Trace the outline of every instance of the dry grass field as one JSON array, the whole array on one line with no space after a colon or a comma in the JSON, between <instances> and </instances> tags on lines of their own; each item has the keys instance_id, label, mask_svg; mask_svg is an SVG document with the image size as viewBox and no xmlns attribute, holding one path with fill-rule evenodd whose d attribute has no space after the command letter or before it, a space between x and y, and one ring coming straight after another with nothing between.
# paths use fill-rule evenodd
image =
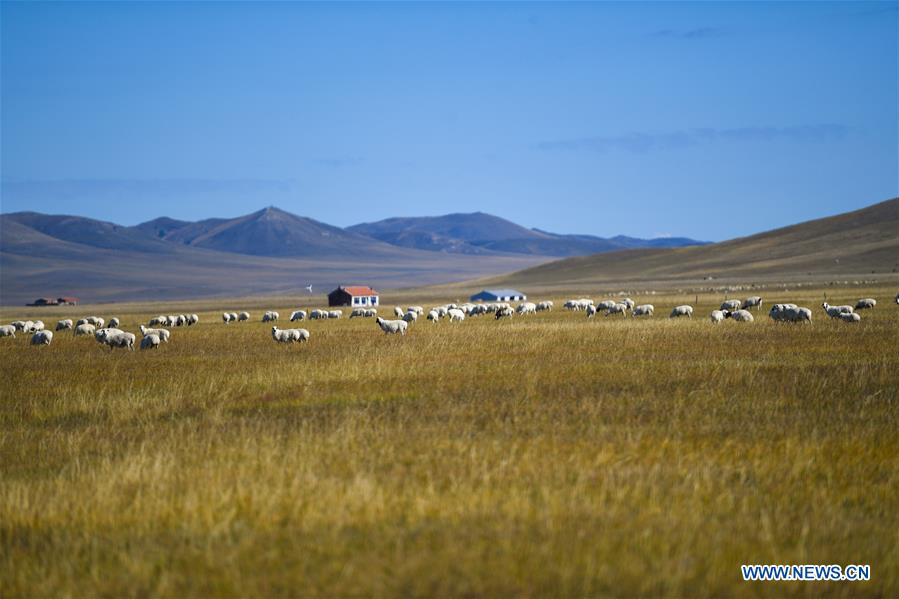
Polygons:
<instances>
[{"instance_id":1,"label":"dry grass field","mask_svg":"<svg viewBox=\"0 0 899 599\"><path fill-rule=\"evenodd\" d=\"M880 303L857 326L827 319L820 307L821 288L764 297L767 304L789 300L815 309L811 326L776 325L762 314L756 322L711 324L706 315L722 298L701 296L694 320L667 320L669 308L694 296L653 295L657 316L646 320L598 318L588 322L582 313L556 311L499 322L485 316L459 324L418 322L405 338L382 335L371 318L303 323L313 336L306 346L274 344L259 308L279 309L283 320L294 306L286 302L192 303L201 325L173 330L171 342L155 352L106 351L91 339L59 333L50 347L30 347L26 334L0 342L0 596L510 596L896 596L899 591L899 313L893 287L839 289L835 304L873 295ZM871 564L871 581L863 583L743 583L739 570L743 563ZM187 306L133 304L66 309L2 309L0 321L38 315L52 328L58 316L120 316L127 331L157 314L184 312ZM253 322L225 326L219 313L252 306Z\"/></svg>"}]
</instances>

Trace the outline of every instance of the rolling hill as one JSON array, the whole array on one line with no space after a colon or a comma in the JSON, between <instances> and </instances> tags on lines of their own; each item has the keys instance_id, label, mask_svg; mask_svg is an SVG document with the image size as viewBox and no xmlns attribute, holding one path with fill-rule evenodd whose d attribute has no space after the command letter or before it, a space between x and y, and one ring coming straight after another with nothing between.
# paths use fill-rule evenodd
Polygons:
<instances>
[{"instance_id":1,"label":"rolling hill","mask_svg":"<svg viewBox=\"0 0 899 599\"><path fill-rule=\"evenodd\" d=\"M493 278L480 283L499 286L530 286L579 287L612 282L643 281L677 281L709 278L746 280L754 277L787 276L815 277L825 275L860 274L891 274L899 272L899 197L860 210L806 222L746 237L703 246L666 249L637 249L559 260L507 275Z\"/></svg>"},{"instance_id":2,"label":"rolling hill","mask_svg":"<svg viewBox=\"0 0 899 599\"><path fill-rule=\"evenodd\" d=\"M609 239L586 235L562 235L536 229L528 229L502 218L480 212L465 214L451 214L433 217L394 218L351 226L347 230L380 240L398 246L433 251L482 255L493 252L559 257L584 255L635 247L677 247L689 245L700 245L705 243L685 238L669 238L648 240L619 236Z\"/></svg>"}]
</instances>

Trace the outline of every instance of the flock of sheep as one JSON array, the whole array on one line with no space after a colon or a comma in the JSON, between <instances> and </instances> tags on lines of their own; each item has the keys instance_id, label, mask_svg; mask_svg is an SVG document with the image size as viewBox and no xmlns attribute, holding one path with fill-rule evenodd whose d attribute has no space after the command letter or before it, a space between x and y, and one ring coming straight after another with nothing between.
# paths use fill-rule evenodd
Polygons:
<instances>
[{"instance_id":1,"label":"flock of sheep","mask_svg":"<svg viewBox=\"0 0 899 599\"><path fill-rule=\"evenodd\" d=\"M377 310L372 308L354 308L348 318L375 318L377 326L386 334L406 334L408 327L422 316L433 324L444 318L452 322L463 322L466 318L490 314L497 320L552 310L555 302L543 301L538 303L522 302L514 308L506 302L486 303L443 304L432 308L425 314L424 307L394 308L395 320L388 320L378 316ZM118 348L134 350L136 335L119 329L119 318L110 318L108 323L101 317L89 316L74 322L70 319L58 320L54 331L72 330L74 336L93 336L97 342L111 349ZM603 312L605 316L653 317L656 308L651 304L638 305L629 298L596 302L588 298L566 300L562 308L571 311L584 311L588 320ZM140 325L141 338L140 349L155 349L168 342L171 334L165 327L192 326L200 322L197 314L175 315L161 315L149 320L147 326ZM761 311L763 302L762 297L754 296L743 300L733 299L727 300L709 314L711 322L716 324L728 319L740 322L752 322L755 318L750 310ZM0 337L16 338L16 332L31 334L31 345L48 345L53 341L54 332L46 328L42 321L20 321L0 326ZM833 306L825 302L821 306L828 317L850 323L861 322L860 310L873 309L877 303L874 298L862 298L854 305ZM773 321L793 323L812 322L812 310L795 304L773 304L768 314ZM276 325L270 330L273 340L280 343L308 342L311 333L304 328L281 329ZM344 311L315 309L310 311L298 310L291 312L290 321L340 319ZM222 314L224 324L250 321L250 312L227 312ZM672 309L668 318L693 317L694 308L689 305L678 305ZM265 311L261 322L277 322L280 316L277 311ZM899 304L899 293L894 300Z\"/></svg>"}]
</instances>

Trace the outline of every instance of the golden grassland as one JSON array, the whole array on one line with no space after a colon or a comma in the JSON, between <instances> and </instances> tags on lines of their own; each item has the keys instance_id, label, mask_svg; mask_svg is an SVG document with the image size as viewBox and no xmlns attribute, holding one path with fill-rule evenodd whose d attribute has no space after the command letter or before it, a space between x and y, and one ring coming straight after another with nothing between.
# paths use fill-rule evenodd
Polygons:
<instances>
[{"instance_id":1,"label":"golden grassland","mask_svg":"<svg viewBox=\"0 0 899 599\"><path fill-rule=\"evenodd\" d=\"M30 347L26 335L0 341L0 596L521 595L579 596L612 595L895 596L899 591L899 311L892 287L841 290L843 302L873 295L880 303L857 326L827 319L820 308L820 288L765 298L767 303L790 300L815 309L811 326L777 325L761 314L756 322L711 324L705 316L722 298L702 295L693 320L667 320L672 305L694 302L691 296L653 295L654 319L585 318L583 313L553 312L499 322L484 316L458 324L418 322L405 338L383 335L371 319L305 322L313 337L307 345L279 346L256 308L252 323L222 325L220 313L243 305L191 304L202 324L173 329L171 342L157 351L107 351L90 339L59 332L50 347ZM872 581L863 583L742 583L743 563L871 564ZM119 316L126 331L173 307L137 305L0 311L3 321L40 314L50 329L61 314ZM285 318L294 306L269 304Z\"/></svg>"}]
</instances>

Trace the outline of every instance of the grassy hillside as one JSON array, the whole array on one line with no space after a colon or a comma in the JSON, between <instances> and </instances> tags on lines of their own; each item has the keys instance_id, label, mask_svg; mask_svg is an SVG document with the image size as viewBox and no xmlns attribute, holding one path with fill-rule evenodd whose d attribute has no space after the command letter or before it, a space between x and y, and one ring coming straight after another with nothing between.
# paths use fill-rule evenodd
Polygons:
<instances>
[{"instance_id":1,"label":"grassy hillside","mask_svg":"<svg viewBox=\"0 0 899 599\"><path fill-rule=\"evenodd\" d=\"M683 280L709 277L747 280L754 277L777 275L817 276L848 273L871 274L889 274L899 272L899 199L894 199L860 210L712 245L672 249L630 250L561 260L490 280L485 284L501 286L547 285L573 287L610 282Z\"/></svg>"},{"instance_id":2,"label":"grassy hillside","mask_svg":"<svg viewBox=\"0 0 899 599\"><path fill-rule=\"evenodd\" d=\"M155 352L106 352L89 339L59 335L50 347L30 347L25 337L0 341L0 596L300 596L601 595L632 596L894 596L898 593L899 465L899 357L894 349L899 307L891 303L894 289L853 287L832 298L841 303L871 295L881 302L858 326L827 320L817 306L812 326L778 326L763 317L753 323L710 324L704 317L722 298L700 297L695 320L596 318L559 311L503 322L473 318L457 325L417 323L405 338L384 336L370 319L304 323L313 335L308 346L275 345L258 309L275 308L284 316L296 305L252 300L189 304L203 319L198 327L174 329L171 342ZM742 583L739 568L742 563L870 563L873 580L865 583ZM108 306L0 311L0 322L28 316L112 316ZM173 304L133 304L115 309L128 331L155 314L185 310ZM816 307L822 288L766 296L766 302L791 301ZM223 325L218 313L253 305L253 323ZM660 314L694 296L656 295L652 299ZM388 302L425 303L423 297L387 297Z\"/></svg>"}]
</instances>

